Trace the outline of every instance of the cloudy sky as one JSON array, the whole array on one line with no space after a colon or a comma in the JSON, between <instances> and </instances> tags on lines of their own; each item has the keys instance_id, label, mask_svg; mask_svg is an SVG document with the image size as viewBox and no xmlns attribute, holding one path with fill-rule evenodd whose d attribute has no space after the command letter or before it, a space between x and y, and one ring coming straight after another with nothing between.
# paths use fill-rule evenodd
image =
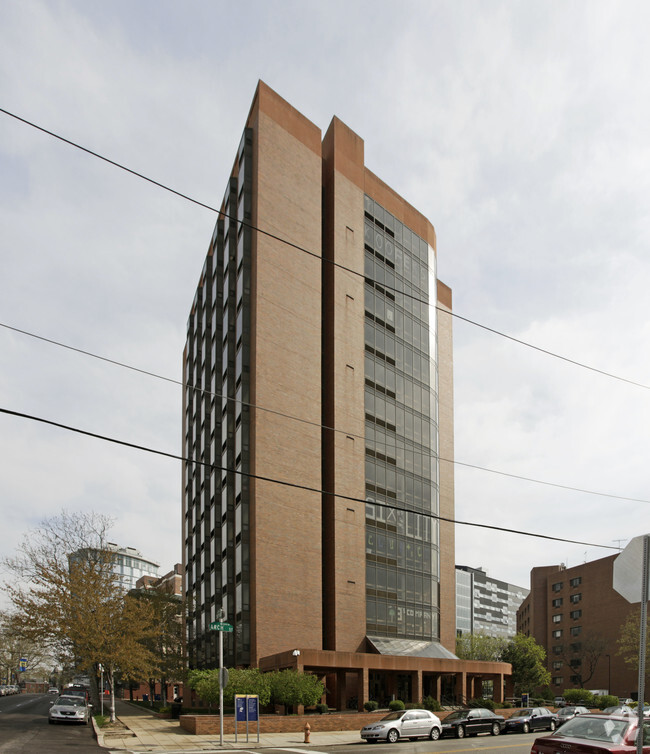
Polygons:
<instances>
[{"instance_id":1,"label":"cloudy sky","mask_svg":"<svg viewBox=\"0 0 650 754\"><path fill-rule=\"evenodd\" d=\"M647 306L650 281L650 87L649 4L640 2L363 1L135 2L0 0L0 107L210 205L219 205L258 79L262 79L324 131L335 114L365 140L366 165L431 219L437 230L439 277L454 290L455 320L456 518L615 548L649 529L648 430L650 423L650 317ZM0 407L171 453L181 451L181 361L187 317L216 216L212 214L0 112ZM11 555L32 526L62 510L97 510L114 516L113 541L136 548L168 570L181 559L181 463L103 442L0 412L0 500L3 532L0 555ZM563 562L570 566L610 554L615 550L458 526L456 562L486 569L491 576L526 586L532 566ZM164 381L21 334L17 329L165 377ZM614 376L605 375L519 344L486 328ZM601 493L596 495L524 480L515 476Z\"/></svg>"}]
</instances>

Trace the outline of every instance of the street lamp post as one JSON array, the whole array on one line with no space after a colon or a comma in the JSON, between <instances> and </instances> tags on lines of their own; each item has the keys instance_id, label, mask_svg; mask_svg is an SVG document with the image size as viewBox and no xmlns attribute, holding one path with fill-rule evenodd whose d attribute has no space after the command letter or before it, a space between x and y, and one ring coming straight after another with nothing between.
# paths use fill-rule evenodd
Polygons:
<instances>
[{"instance_id":1,"label":"street lamp post","mask_svg":"<svg viewBox=\"0 0 650 754\"><path fill-rule=\"evenodd\" d=\"M611 694L611 657L609 654L605 654L608 660L608 694L612 695Z\"/></svg>"}]
</instances>

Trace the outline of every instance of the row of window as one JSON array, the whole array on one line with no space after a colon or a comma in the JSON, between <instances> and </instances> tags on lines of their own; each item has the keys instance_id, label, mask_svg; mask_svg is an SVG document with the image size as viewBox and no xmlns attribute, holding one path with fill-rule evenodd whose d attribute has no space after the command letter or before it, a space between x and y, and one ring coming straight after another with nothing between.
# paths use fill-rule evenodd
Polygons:
<instances>
[{"instance_id":1,"label":"row of window","mask_svg":"<svg viewBox=\"0 0 650 754\"><path fill-rule=\"evenodd\" d=\"M381 564L366 562L366 590L369 595L381 597L391 598L400 602L413 602L431 605L435 595L432 590L432 579L431 572L425 574L413 572L398 571L393 567L387 567Z\"/></svg>"},{"instance_id":2,"label":"row of window","mask_svg":"<svg viewBox=\"0 0 650 754\"><path fill-rule=\"evenodd\" d=\"M388 601L373 597L368 597L366 603L367 627L369 633L375 633L380 635L399 636L429 640L438 636L438 613L428 605L417 606L399 605L392 601Z\"/></svg>"},{"instance_id":3,"label":"row of window","mask_svg":"<svg viewBox=\"0 0 650 754\"><path fill-rule=\"evenodd\" d=\"M416 234L370 197L367 194L364 198L364 209L367 219L372 220L375 226L385 232L387 236L391 237L414 257L422 262L427 263L429 256L429 250L427 242Z\"/></svg>"},{"instance_id":4,"label":"row of window","mask_svg":"<svg viewBox=\"0 0 650 754\"><path fill-rule=\"evenodd\" d=\"M415 380L422 383L427 387L432 384L432 363L428 355L397 337L392 331L388 330L380 323L366 318L364 326L364 339L366 351L394 366L409 380Z\"/></svg>"},{"instance_id":5,"label":"row of window","mask_svg":"<svg viewBox=\"0 0 650 754\"><path fill-rule=\"evenodd\" d=\"M580 610L575 610L570 612L570 617L573 621L579 619L582 615L582 610L578 609ZM563 614L556 614L552 616L552 622L558 624L556 623L562 622L563 618Z\"/></svg>"},{"instance_id":6,"label":"row of window","mask_svg":"<svg viewBox=\"0 0 650 754\"><path fill-rule=\"evenodd\" d=\"M582 583L582 576L572 578L569 582L570 588L575 588ZM564 587L564 582L556 582L552 584L552 591L557 592L561 591Z\"/></svg>"}]
</instances>

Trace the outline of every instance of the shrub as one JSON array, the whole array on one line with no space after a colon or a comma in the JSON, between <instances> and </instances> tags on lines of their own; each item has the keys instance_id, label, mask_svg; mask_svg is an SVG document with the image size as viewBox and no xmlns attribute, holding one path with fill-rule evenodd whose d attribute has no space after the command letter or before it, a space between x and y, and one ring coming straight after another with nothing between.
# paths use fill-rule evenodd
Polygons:
<instances>
[{"instance_id":1,"label":"shrub","mask_svg":"<svg viewBox=\"0 0 650 754\"><path fill-rule=\"evenodd\" d=\"M373 700L370 700L364 703L364 709L369 712L372 712L378 709L379 705L377 701Z\"/></svg>"},{"instance_id":2,"label":"shrub","mask_svg":"<svg viewBox=\"0 0 650 754\"><path fill-rule=\"evenodd\" d=\"M468 702L468 706L471 707L486 708L494 712L496 706L494 701L489 698L476 698L472 699Z\"/></svg>"},{"instance_id":3,"label":"shrub","mask_svg":"<svg viewBox=\"0 0 650 754\"><path fill-rule=\"evenodd\" d=\"M401 700L396 699L391 701L388 706L389 710L393 711L397 711L405 709L405 705L403 701Z\"/></svg>"},{"instance_id":4,"label":"shrub","mask_svg":"<svg viewBox=\"0 0 650 754\"><path fill-rule=\"evenodd\" d=\"M423 699L423 704L424 708L430 711L435 712L441 711L442 708L438 700L430 696L428 696Z\"/></svg>"},{"instance_id":5,"label":"shrub","mask_svg":"<svg viewBox=\"0 0 650 754\"><path fill-rule=\"evenodd\" d=\"M323 714L328 713L329 708L327 704L322 703L318 703L315 707L316 711L320 714Z\"/></svg>"},{"instance_id":6,"label":"shrub","mask_svg":"<svg viewBox=\"0 0 650 754\"><path fill-rule=\"evenodd\" d=\"M408 702L404 705L406 709L423 709L423 704L416 702Z\"/></svg>"},{"instance_id":7,"label":"shrub","mask_svg":"<svg viewBox=\"0 0 650 754\"><path fill-rule=\"evenodd\" d=\"M613 695L600 695L595 698L595 704L598 709L602 710L608 707L614 706L618 706L620 703L618 697Z\"/></svg>"},{"instance_id":8,"label":"shrub","mask_svg":"<svg viewBox=\"0 0 650 754\"><path fill-rule=\"evenodd\" d=\"M586 689L581 689L577 688L575 689L571 689L565 690L563 696L567 704L576 705L581 705L589 707L594 706L594 697L592 693Z\"/></svg>"}]
</instances>

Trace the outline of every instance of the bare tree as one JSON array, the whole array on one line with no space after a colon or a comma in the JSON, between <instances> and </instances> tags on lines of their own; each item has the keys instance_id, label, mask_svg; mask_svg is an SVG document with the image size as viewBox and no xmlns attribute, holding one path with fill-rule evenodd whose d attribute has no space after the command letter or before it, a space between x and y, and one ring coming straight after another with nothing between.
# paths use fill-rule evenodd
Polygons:
<instances>
[{"instance_id":1,"label":"bare tree","mask_svg":"<svg viewBox=\"0 0 650 754\"><path fill-rule=\"evenodd\" d=\"M584 635L567 645L561 659L570 669L576 687L584 688L594 675L598 662L607 647L605 641L596 634L591 633Z\"/></svg>"}]
</instances>

